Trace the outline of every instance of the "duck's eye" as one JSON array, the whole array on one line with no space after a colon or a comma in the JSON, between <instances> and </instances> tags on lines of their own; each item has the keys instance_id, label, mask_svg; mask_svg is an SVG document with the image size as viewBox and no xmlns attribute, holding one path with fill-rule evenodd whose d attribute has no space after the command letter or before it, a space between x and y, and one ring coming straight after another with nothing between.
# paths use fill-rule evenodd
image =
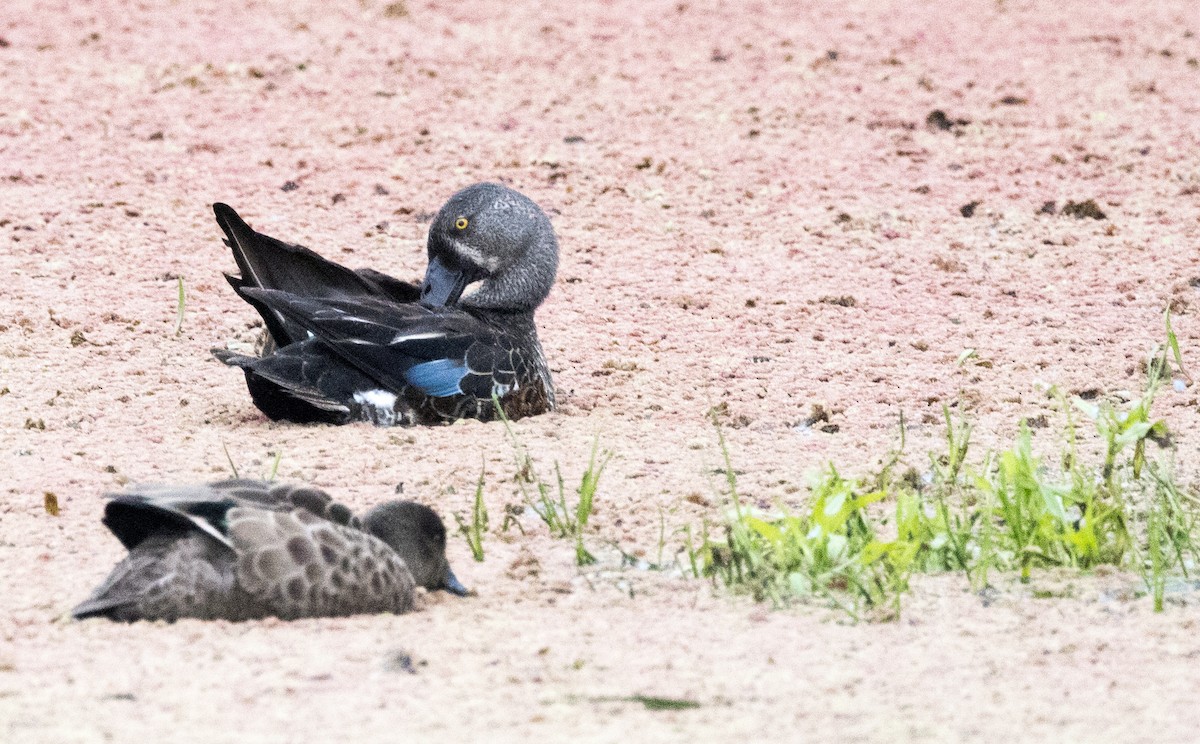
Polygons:
<instances>
[{"instance_id":1,"label":"duck's eye","mask_svg":"<svg viewBox=\"0 0 1200 744\"><path fill-rule=\"evenodd\" d=\"M466 229L469 223L467 218L463 217L459 217L455 222L455 228L460 231Z\"/></svg>"}]
</instances>

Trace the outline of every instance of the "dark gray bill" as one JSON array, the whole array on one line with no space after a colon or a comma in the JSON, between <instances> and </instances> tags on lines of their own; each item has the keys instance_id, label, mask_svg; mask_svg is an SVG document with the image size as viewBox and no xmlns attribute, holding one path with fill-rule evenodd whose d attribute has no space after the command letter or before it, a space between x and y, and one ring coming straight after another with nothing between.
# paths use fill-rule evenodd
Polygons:
<instances>
[{"instance_id":1,"label":"dark gray bill","mask_svg":"<svg viewBox=\"0 0 1200 744\"><path fill-rule=\"evenodd\" d=\"M428 306L449 306L457 303L463 292L467 283L467 276L465 272L450 268L437 257L432 257L429 262L422 289L421 298L421 303Z\"/></svg>"},{"instance_id":2,"label":"dark gray bill","mask_svg":"<svg viewBox=\"0 0 1200 744\"><path fill-rule=\"evenodd\" d=\"M461 584L451 570L447 569L446 575L443 588L447 591L458 596L467 596L470 592L465 586Z\"/></svg>"}]
</instances>

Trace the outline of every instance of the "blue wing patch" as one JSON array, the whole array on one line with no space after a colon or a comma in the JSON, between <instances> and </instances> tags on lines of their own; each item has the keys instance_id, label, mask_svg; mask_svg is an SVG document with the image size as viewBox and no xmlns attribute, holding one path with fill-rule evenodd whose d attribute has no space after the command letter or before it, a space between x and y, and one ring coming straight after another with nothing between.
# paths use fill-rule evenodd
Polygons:
<instances>
[{"instance_id":1,"label":"blue wing patch","mask_svg":"<svg viewBox=\"0 0 1200 744\"><path fill-rule=\"evenodd\" d=\"M414 365L403 374L406 380L426 394L435 397L446 397L462 394L460 382L467 374L467 366L462 360L440 359Z\"/></svg>"}]
</instances>

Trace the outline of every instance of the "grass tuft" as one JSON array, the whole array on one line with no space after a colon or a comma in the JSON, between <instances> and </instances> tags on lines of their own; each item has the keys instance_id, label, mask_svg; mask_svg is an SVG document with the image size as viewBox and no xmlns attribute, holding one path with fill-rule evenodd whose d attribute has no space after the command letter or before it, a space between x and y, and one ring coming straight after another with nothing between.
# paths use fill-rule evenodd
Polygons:
<instances>
[{"instance_id":1,"label":"grass tuft","mask_svg":"<svg viewBox=\"0 0 1200 744\"><path fill-rule=\"evenodd\" d=\"M885 490L865 490L856 482L844 479L832 464L809 485L813 497L809 508L794 514L782 508L768 513L741 504L728 446L720 427L716 428L723 457L731 505L725 524L723 541L704 535L699 550L689 549L689 562L703 574L715 577L727 586L748 592L757 600L768 600L779 607L801 597L822 597L857 621L868 611L875 620L898 617L901 593L906 590L917 550L914 540L881 540L866 508L888 496Z\"/></svg>"},{"instance_id":2,"label":"grass tuft","mask_svg":"<svg viewBox=\"0 0 1200 744\"><path fill-rule=\"evenodd\" d=\"M613 456L611 451L600 449L599 435L595 438L587 469L582 474L579 486L574 489L576 499L573 507L568 504L565 482L559 464L555 462L555 485L549 484L538 476L533 460L513 429L497 398L493 396L497 412L513 445L516 472L514 479L520 489L526 507L532 509L548 528L553 537L575 540L576 564L580 566L596 563L596 558L584 546L584 533L593 510L595 497L603 471Z\"/></svg>"},{"instance_id":3,"label":"grass tuft","mask_svg":"<svg viewBox=\"0 0 1200 744\"><path fill-rule=\"evenodd\" d=\"M696 547L690 527L685 534L692 573L712 577L728 587L780 605L804 598L821 598L855 619L897 619L912 572L963 571L975 588L985 588L991 571L1017 571L1024 582L1036 568L1060 566L1086 570L1104 564L1138 571L1160 612L1169 576L1180 573L1185 577L1200 555L1194 535L1200 513L1196 499L1182 491L1172 477L1170 464L1149 457L1148 442L1168 451L1173 443L1165 422L1151 415L1153 400L1173 361L1180 375L1186 375L1168 312L1165 318L1167 340L1147 361L1148 376L1141 396L1120 409L1105 401L1095 403L1050 390L1063 416L1065 450L1052 466L1034 454L1031 431L1024 420L1010 446L970 464L971 428L945 412L945 450L929 454L929 469L924 475L911 469L896 477L906 438L901 417L900 445L868 484L844 478L832 464L811 480L807 507L795 513L781 506L768 512L743 505L724 433L714 420L724 462L729 506L721 535L713 536L705 522ZM1089 422L1102 453L1089 464L1077 449L1076 412Z\"/></svg>"}]
</instances>

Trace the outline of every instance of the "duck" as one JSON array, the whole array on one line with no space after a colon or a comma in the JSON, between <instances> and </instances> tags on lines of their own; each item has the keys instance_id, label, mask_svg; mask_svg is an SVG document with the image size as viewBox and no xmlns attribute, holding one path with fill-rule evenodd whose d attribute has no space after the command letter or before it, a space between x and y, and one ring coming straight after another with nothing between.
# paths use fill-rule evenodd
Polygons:
<instances>
[{"instance_id":1,"label":"duck","mask_svg":"<svg viewBox=\"0 0 1200 744\"><path fill-rule=\"evenodd\" d=\"M547 214L526 195L498 183L476 183L453 194L436 215L427 234L427 273L419 286L371 269L351 270L298 245L292 245L254 231L232 208L219 202L212 208L241 273L225 276L236 293L260 313L267 336L258 355L213 348L214 355L225 364L243 369L253 403L270 419L302 423L369 423L381 426L436 425L463 419L493 420L499 413L512 420L553 410L556 404L553 384L533 315L552 290L558 266L558 242Z\"/></svg>"},{"instance_id":2,"label":"duck","mask_svg":"<svg viewBox=\"0 0 1200 744\"><path fill-rule=\"evenodd\" d=\"M417 586L464 596L469 593L453 573L445 556L446 531L441 519L430 507L411 501L387 501L358 517L320 488L305 485L236 479L191 485L141 485L108 497L102 522L129 552L90 596L70 612L75 619L102 617L118 621L199 619L241 621L275 617L286 620L370 613L404 613L415 609Z\"/></svg>"}]
</instances>

